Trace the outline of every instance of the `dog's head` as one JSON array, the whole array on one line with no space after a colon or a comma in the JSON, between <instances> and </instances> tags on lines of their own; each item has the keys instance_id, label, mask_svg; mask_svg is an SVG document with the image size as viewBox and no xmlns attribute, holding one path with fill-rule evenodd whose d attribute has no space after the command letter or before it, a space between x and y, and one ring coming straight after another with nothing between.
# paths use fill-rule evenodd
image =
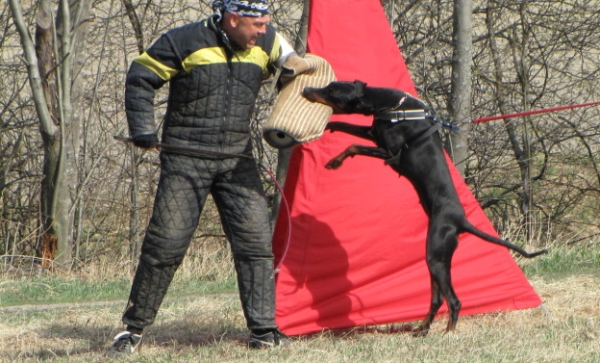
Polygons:
<instances>
[{"instance_id":1,"label":"dog's head","mask_svg":"<svg viewBox=\"0 0 600 363\"><path fill-rule=\"evenodd\" d=\"M353 82L332 82L325 87L321 88L317 88L307 87L303 90L302 95L311 102L316 102L330 106L333 110L333 114L338 114L361 113L361 106L365 93L367 87L366 83L357 80Z\"/></svg>"},{"instance_id":2,"label":"dog's head","mask_svg":"<svg viewBox=\"0 0 600 363\"><path fill-rule=\"evenodd\" d=\"M367 115L372 115L398 108L403 109L422 108L429 109L421 101L404 92L395 89L389 88L367 87L367 83L357 80L353 82L332 82L325 87L321 88L316 88L308 87L304 89L302 95L308 100L330 106L333 110L333 114L348 114L355 113ZM401 105L399 100L403 100Z\"/></svg>"}]
</instances>

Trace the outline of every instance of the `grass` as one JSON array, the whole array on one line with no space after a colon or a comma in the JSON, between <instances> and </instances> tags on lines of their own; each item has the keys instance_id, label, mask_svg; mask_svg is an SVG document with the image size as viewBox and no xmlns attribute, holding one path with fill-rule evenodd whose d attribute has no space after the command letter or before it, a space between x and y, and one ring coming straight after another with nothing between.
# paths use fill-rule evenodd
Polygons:
<instances>
[{"instance_id":1,"label":"grass","mask_svg":"<svg viewBox=\"0 0 600 363\"><path fill-rule=\"evenodd\" d=\"M327 332L296 338L291 348L260 351L251 351L246 348L247 333L240 307L232 271L225 271L219 277L201 278L188 265L175 279L154 325L145 332L145 342L141 353L120 361L141 362L323 362L561 362L600 362L600 245L554 249L549 255L533 260L518 260L535 289L542 298L551 321L540 308L461 317L456 333L443 334L446 318L436 319L428 337L414 338L407 334L388 333L390 326L355 329L343 332ZM0 286L0 362L110 362L103 355L111 339L120 329L120 318L129 289L129 279L104 276L81 278L73 276L45 276L16 278L3 274Z\"/></svg>"},{"instance_id":2,"label":"grass","mask_svg":"<svg viewBox=\"0 0 600 363\"><path fill-rule=\"evenodd\" d=\"M584 273L588 271L591 273L597 272L600 267L600 249L597 243L589 243L591 244L580 246L579 245L566 248L560 248L556 251L550 251L550 253L542 258L532 260L532 262L524 267L525 274L531 275L560 276L576 273Z\"/></svg>"},{"instance_id":3,"label":"grass","mask_svg":"<svg viewBox=\"0 0 600 363\"><path fill-rule=\"evenodd\" d=\"M88 302L121 300L129 294L131 283L129 279L120 278L112 280L104 280L98 281L74 277L52 276L47 278L37 277L30 279L8 280L0 283L0 307L7 307L21 305L44 305L66 303L84 303ZM187 279L173 285L169 294L173 296L182 296L192 294L205 294L236 291L235 279L231 278L221 281L211 281L204 278Z\"/></svg>"}]
</instances>

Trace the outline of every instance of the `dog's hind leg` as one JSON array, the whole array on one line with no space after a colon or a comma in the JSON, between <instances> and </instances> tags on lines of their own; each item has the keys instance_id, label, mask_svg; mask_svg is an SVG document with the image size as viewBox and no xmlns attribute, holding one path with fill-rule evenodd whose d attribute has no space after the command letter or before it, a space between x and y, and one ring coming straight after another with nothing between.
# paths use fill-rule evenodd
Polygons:
<instances>
[{"instance_id":1,"label":"dog's hind leg","mask_svg":"<svg viewBox=\"0 0 600 363\"><path fill-rule=\"evenodd\" d=\"M436 221L430 221L427 242L426 260L432 279L432 297L430 309L424 321L418 329L426 332L438 311L442 303L442 296L447 302L450 314L446 330L448 332L455 329L461 307L461 303L456 294L453 288L451 278L451 267L452 257L458 245L457 231L454 226L442 223L440 219Z\"/></svg>"},{"instance_id":2,"label":"dog's hind leg","mask_svg":"<svg viewBox=\"0 0 600 363\"><path fill-rule=\"evenodd\" d=\"M431 285L431 297L430 308L426 316L418 327L413 330L413 336L418 337L423 337L427 335L429 331L431 325L437 313L443 302L443 297L438 285L436 281L433 277L433 275L430 275Z\"/></svg>"}]
</instances>

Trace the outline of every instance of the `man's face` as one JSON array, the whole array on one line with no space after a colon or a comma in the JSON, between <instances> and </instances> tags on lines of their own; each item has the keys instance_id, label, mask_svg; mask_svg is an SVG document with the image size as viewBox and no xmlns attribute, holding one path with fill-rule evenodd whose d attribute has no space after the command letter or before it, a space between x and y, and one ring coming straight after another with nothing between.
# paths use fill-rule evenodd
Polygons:
<instances>
[{"instance_id":1,"label":"man's face","mask_svg":"<svg viewBox=\"0 0 600 363\"><path fill-rule=\"evenodd\" d=\"M258 18L254 17L240 16L237 14L232 14L231 25L232 25L228 32L228 36L236 43L244 49L249 49L255 46L259 36L266 33L267 25L270 21L270 16L266 15Z\"/></svg>"}]
</instances>

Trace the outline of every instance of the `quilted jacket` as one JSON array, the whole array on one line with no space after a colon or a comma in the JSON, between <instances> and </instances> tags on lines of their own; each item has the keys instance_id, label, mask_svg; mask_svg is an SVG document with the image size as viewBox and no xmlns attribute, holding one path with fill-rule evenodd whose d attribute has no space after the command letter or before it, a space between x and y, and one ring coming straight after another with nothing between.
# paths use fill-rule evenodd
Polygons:
<instances>
[{"instance_id":1,"label":"quilted jacket","mask_svg":"<svg viewBox=\"0 0 600 363\"><path fill-rule=\"evenodd\" d=\"M267 33L259 37L255 46L249 50L235 49L215 24L216 16L174 29L164 34L144 53L133 61L127 75L125 98L126 113L131 137L156 133L154 117L154 104L155 90L169 82L169 95L162 135L162 143L211 151L230 153L248 153L251 148L249 123L262 80L268 78L273 71L273 65L281 55L278 35L272 26L267 26Z\"/></svg>"}]
</instances>

